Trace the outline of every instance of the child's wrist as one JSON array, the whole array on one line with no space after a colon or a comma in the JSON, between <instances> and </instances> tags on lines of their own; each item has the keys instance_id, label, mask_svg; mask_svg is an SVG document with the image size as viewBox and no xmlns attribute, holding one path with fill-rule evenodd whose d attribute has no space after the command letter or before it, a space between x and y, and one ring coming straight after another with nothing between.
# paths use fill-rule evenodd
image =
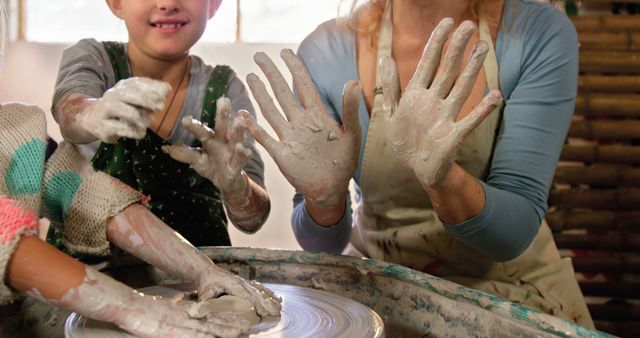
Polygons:
<instances>
[{"instance_id":1,"label":"child's wrist","mask_svg":"<svg viewBox=\"0 0 640 338\"><path fill-rule=\"evenodd\" d=\"M223 199L227 206L236 209L243 209L247 207L251 202L251 197L252 193L251 184L248 175L242 170L235 183L230 187L226 190L222 191Z\"/></svg>"}]
</instances>

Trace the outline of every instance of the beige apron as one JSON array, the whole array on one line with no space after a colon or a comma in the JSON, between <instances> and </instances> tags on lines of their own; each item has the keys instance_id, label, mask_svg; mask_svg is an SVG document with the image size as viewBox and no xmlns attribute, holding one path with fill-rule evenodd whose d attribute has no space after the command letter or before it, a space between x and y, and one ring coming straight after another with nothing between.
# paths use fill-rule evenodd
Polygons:
<instances>
[{"instance_id":1,"label":"beige apron","mask_svg":"<svg viewBox=\"0 0 640 338\"><path fill-rule=\"evenodd\" d=\"M360 183L362 201L354 210L354 226L349 253L361 253L365 256L399 264L445 278L467 286L500 296L514 302L530 306L591 328L593 324L575 277L571 261L560 257L547 224L543 222L536 237L524 253L511 261L500 263L495 262L480 252L455 239L445 229L431 205L428 195L411 171L398 164L391 149L387 145L383 104L383 95L375 95L364 151ZM474 177L486 180L502 111L500 106L484 120L463 143L458 151L456 162ZM489 89L499 89L498 66L488 25L485 20L480 20L480 38L492 46L483 65ZM378 56L391 55L392 35L391 6L388 0L379 36ZM381 86L380 71L377 70L376 88Z\"/></svg>"}]
</instances>

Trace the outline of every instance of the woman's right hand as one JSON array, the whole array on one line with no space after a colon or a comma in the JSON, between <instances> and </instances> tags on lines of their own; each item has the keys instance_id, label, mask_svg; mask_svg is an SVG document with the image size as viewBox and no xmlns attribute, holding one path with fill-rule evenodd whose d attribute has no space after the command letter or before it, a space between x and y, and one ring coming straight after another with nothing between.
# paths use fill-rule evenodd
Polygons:
<instances>
[{"instance_id":1,"label":"woman's right hand","mask_svg":"<svg viewBox=\"0 0 640 338\"><path fill-rule=\"evenodd\" d=\"M247 76L247 82L263 114L278 136L279 141L275 140L264 131L249 114L244 114L250 132L259 143L263 145L272 157L284 175L297 191L304 194L306 200L319 208L329 209L339 207L347 193L349 180L353 177L357 166L361 137L361 130L358 118L358 109L361 87L357 81L350 81L345 85L343 93L343 125L339 124L328 112L320 98L303 64L291 50L285 49L280 53L290 71L300 100L295 98L284 78L271 59L263 52L256 53L254 60L265 74L284 113L284 118L274 103L263 82L253 72Z\"/></svg>"}]
</instances>

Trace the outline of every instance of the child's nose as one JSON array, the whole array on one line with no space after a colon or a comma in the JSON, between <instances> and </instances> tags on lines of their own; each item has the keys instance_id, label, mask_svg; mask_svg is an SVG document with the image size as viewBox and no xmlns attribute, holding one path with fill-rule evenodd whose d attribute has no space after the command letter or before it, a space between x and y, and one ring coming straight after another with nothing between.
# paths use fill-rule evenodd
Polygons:
<instances>
[{"instance_id":1,"label":"child's nose","mask_svg":"<svg viewBox=\"0 0 640 338\"><path fill-rule=\"evenodd\" d=\"M180 1L178 0L157 0L157 5L158 9L162 11L173 12L179 11L180 7Z\"/></svg>"}]
</instances>

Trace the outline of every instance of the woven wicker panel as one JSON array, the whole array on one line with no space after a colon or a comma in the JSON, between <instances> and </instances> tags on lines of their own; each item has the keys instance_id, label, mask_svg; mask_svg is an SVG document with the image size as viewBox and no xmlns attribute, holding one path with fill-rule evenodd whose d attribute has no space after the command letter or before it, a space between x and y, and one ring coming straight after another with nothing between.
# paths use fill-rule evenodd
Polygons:
<instances>
[{"instance_id":1,"label":"woven wicker panel","mask_svg":"<svg viewBox=\"0 0 640 338\"><path fill-rule=\"evenodd\" d=\"M578 31L580 46L580 79L575 112L567 142L563 150L549 198L550 209L546 217L563 256L572 257L576 273L597 328L613 334L628 337L640 337L640 15L603 15L599 16L577 16L572 19Z\"/></svg>"}]
</instances>

